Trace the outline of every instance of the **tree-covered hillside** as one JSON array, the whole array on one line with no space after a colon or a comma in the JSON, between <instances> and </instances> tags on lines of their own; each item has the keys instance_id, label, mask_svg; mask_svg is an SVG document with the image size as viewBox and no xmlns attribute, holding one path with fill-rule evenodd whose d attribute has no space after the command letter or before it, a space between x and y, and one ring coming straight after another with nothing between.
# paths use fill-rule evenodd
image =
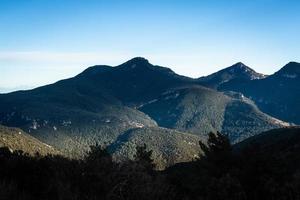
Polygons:
<instances>
[{"instance_id":1,"label":"tree-covered hillside","mask_svg":"<svg viewBox=\"0 0 300 200\"><path fill-rule=\"evenodd\" d=\"M29 135L20 129L14 128L5 127L0 125L0 147L7 147L11 152L18 151L24 151L22 152L27 153L32 156L33 156L37 153L41 155L54 154L60 154L60 152L56 150L51 146L47 144L43 143L35 138Z\"/></svg>"},{"instance_id":2,"label":"tree-covered hillside","mask_svg":"<svg viewBox=\"0 0 300 200\"><path fill-rule=\"evenodd\" d=\"M113 67L107 66L94 66L87 69L75 77L57 82L53 84L26 91L21 91L0 95L0 124L7 126L20 128L37 139L52 146L70 157L79 158L83 156L90 145L98 143L102 145L111 145L120 137L132 129L152 127L162 127L203 136L212 131L220 131L229 135L231 140L235 142L263 131L285 125L263 114L253 105L243 98L233 96L200 86L198 80L178 75L168 68L153 65L143 58L135 58L117 66Z\"/></svg>"}]
</instances>

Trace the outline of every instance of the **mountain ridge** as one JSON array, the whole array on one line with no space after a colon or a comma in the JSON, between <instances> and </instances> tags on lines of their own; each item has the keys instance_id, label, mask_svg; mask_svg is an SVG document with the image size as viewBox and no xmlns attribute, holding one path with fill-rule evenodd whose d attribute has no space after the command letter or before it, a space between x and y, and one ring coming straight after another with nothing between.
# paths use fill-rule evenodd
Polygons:
<instances>
[{"instance_id":1,"label":"mountain ridge","mask_svg":"<svg viewBox=\"0 0 300 200\"><path fill-rule=\"evenodd\" d=\"M242 80L247 81L257 79L261 79L266 77L267 76L259 73L258 73L252 69L241 62L239 62L231 66L220 70L210 75L203 77L198 78L198 82L203 85L207 87L210 87L216 89L226 82L228 82L236 80Z\"/></svg>"},{"instance_id":2,"label":"mountain ridge","mask_svg":"<svg viewBox=\"0 0 300 200\"><path fill-rule=\"evenodd\" d=\"M300 99L300 63L290 62L282 68L273 74L263 79L244 81L229 82L222 85L219 88L220 91L232 91L239 92L243 94L254 101L261 110L266 113L272 116L291 123L300 124L300 109L299 105Z\"/></svg>"},{"instance_id":3,"label":"mountain ridge","mask_svg":"<svg viewBox=\"0 0 300 200\"><path fill-rule=\"evenodd\" d=\"M53 84L26 91L22 91L0 95L0 124L19 127L38 139L51 145L71 157L81 157L88 150L90 145L97 143L104 145L112 144L125 133L138 128L131 140L141 137L140 133L150 134L154 129L159 130L166 128L172 129L167 133L174 133L174 130L180 131L182 135L191 134L197 135L201 131L204 135L211 131L226 131L235 142L263 131L281 126L256 108L237 93L233 96L199 85L198 80L176 74L171 69L154 65L144 58L134 58L122 64L114 67L99 65L88 68L75 77L59 81ZM249 113L245 113L240 106L249 107ZM168 139L157 134L157 138ZM161 113L161 119L154 113ZM240 119L229 117L239 115ZM227 123L234 119L236 123ZM173 124L168 126L168 119ZM176 115L172 119L169 114ZM166 141L159 143L164 146ZM251 128L252 132L246 134ZM133 141L127 141L129 145ZM226 123L224 126L223 119Z\"/></svg>"}]
</instances>

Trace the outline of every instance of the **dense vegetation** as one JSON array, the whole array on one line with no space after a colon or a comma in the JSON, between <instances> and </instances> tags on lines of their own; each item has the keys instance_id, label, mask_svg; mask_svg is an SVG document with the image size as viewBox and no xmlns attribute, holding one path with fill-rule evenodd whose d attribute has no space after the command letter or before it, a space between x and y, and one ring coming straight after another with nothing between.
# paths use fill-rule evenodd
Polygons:
<instances>
[{"instance_id":1,"label":"dense vegetation","mask_svg":"<svg viewBox=\"0 0 300 200\"><path fill-rule=\"evenodd\" d=\"M142 145L146 142L148 149L152 149L152 157L156 165L156 169L164 169L168 167L177 163L190 161L198 157L198 155L201 150L198 144L199 140L205 141L205 138L190 134L180 132L175 130L163 128L155 127L150 128L141 128L130 130L118 137L117 141L108 146L108 150L112 153L114 159L119 161L134 158L136 151L136 147Z\"/></svg>"},{"instance_id":2,"label":"dense vegetation","mask_svg":"<svg viewBox=\"0 0 300 200\"><path fill-rule=\"evenodd\" d=\"M279 145L269 144L274 148L267 150L257 143L249 143L238 150L229 145L228 139L220 134L216 137L215 133L210 135L207 149L204 144L200 143L204 151L206 156L194 162L179 164L167 170L172 183L184 193L183 198L187 195L189 199L240 200L266 199L283 200L281 199L289 200L300 199L300 182L299 175L300 159L299 154L300 150L299 145L299 136L297 136L298 140L293 142L295 145L290 145L289 139L283 136L281 142L276 143ZM287 133L291 130L281 130L281 135ZM298 128L295 133L300 134L300 130Z\"/></svg>"},{"instance_id":3,"label":"dense vegetation","mask_svg":"<svg viewBox=\"0 0 300 200\"><path fill-rule=\"evenodd\" d=\"M226 92L226 94L207 88L200 86L190 86L188 87L183 87L171 90L152 101L140 107L139 110L145 113L155 120L159 126L173 129L197 135L206 136L210 132L214 132L219 131L227 135L232 142L235 143L264 131L281 127L288 124L281 121L277 120L266 114L261 112L251 100L236 92Z\"/></svg>"},{"instance_id":4,"label":"dense vegetation","mask_svg":"<svg viewBox=\"0 0 300 200\"><path fill-rule=\"evenodd\" d=\"M92 146L89 154L82 160L70 160L60 156L50 156L42 157L38 155L32 157L20 151L11 153L7 148L0 148L0 200L11 199L31 200L35 199L39 200L56 199L119 199L174 199L176 194L173 187L166 182L165 176L153 170L155 166L152 162L151 156L152 152L146 150L146 146L139 146L134 160L124 162L120 164L113 162L111 156L105 150L98 146Z\"/></svg>"},{"instance_id":5,"label":"dense vegetation","mask_svg":"<svg viewBox=\"0 0 300 200\"><path fill-rule=\"evenodd\" d=\"M0 147L5 147L9 148L10 151L21 150L31 155L33 155L37 152L42 155L53 154L60 154L60 152L53 148L53 147L46 144L29 135L20 129L7 127L3 126L0 125Z\"/></svg>"},{"instance_id":6,"label":"dense vegetation","mask_svg":"<svg viewBox=\"0 0 300 200\"><path fill-rule=\"evenodd\" d=\"M282 124L275 123L268 116L261 112L253 105L244 99L231 96L199 85L205 83L199 80L181 76L167 68L153 65L143 58L135 58L118 66L113 67L107 66L93 66L76 76L53 84L26 91L20 91L7 94L0 94L0 125L19 128L42 142L52 146L65 155L75 158L81 158L91 145L96 143L113 145L123 143L117 139L132 130L143 127L145 133L155 127L171 128L184 133L191 133L195 135L206 135L211 131L219 131L229 135L231 141L236 142L269 129L280 127ZM241 78L246 79L258 78L261 76L240 63L205 79L217 84L223 83ZM243 112L244 107L247 107L249 112ZM159 143L166 144L167 140ZM294 91L287 88L286 91Z\"/></svg>"},{"instance_id":7,"label":"dense vegetation","mask_svg":"<svg viewBox=\"0 0 300 200\"><path fill-rule=\"evenodd\" d=\"M147 150L146 145L136 146L136 153L133 159L117 163L113 161L111 155L104 149L98 146L92 146L87 156L82 160L71 160L58 156L48 156L44 157L37 155L33 157L20 151L11 152L6 148L0 148L0 199L116 199L120 200L127 199L200 199L212 200L277 199L300 199L300 179L299 172L300 162L299 155L300 149L298 137L299 129L280 129L282 135L289 134L292 130L294 138L281 136L281 141L273 144L282 144L279 146L273 145L273 151L266 151L264 146L254 143L240 147L238 151L230 145L228 138L219 133L210 133L207 144L199 143L205 155L192 162L178 164L163 171L156 171L151 155L152 151Z\"/></svg>"}]
</instances>

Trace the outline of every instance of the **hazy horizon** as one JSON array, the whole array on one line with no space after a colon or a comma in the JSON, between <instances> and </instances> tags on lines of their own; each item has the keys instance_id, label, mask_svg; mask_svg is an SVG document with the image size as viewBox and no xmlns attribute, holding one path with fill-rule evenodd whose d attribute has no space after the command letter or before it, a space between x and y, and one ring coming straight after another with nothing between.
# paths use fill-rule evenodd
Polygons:
<instances>
[{"instance_id":1,"label":"hazy horizon","mask_svg":"<svg viewBox=\"0 0 300 200\"><path fill-rule=\"evenodd\" d=\"M1 87L1 83L0 86L0 93L8 93L21 90L27 90L36 88L42 86L54 83L60 80L71 78L77 75L82 72L89 67L93 66L95 65L89 65L91 66L83 67L71 67L63 68L63 69L59 67L55 68L56 67L51 67L45 68L39 71L35 71L35 74L39 74L38 78L35 78L34 81L40 81L39 83L26 85L16 85L12 87ZM16 78L12 69L11 74L12 75L7 75L13 77L15 77L10 79L12 80L16 80L21 79L23 78L21 76L25 77L30 77L32 73L32 70L28 70L22 71L24 72L20 77ZM51 73L53 77L46 80L43 80L44 77L43 74L48 74ZM119 65L131 59L127 59L127 60L115 65L103 64L98 64L101 65L108 65L114 67L118 66ZM185 74L177 73L177 71L175 71L177 74L182 75L193 78L198 78L202 76L190 76ZM238 62L236 62L226 66L224 66L218 69L219 70L223 69L237 63ZM273 72L267 74L263 73L263 74L268 75L270 75L281 69L285 64ZM158 65L159 64L151 62L148 58L150 63L154 65ZM162 67L167 67L172 69L174 71L173 67L168 66L164 66ZM244 64L253 69L252 67L247 65L248 64L241 62ZM204 74L203 76L210 75L208 74ZM261 73L261 72L256 70L256 72ZM218 71L214 71L209 74L216 72ZM26 76L26 72L28 73ZM0 83L2 82L0 79ZM292 62L294 61L289 61ZM52 72L57 72L55 73Z\"/></svg>"}]
</instances>

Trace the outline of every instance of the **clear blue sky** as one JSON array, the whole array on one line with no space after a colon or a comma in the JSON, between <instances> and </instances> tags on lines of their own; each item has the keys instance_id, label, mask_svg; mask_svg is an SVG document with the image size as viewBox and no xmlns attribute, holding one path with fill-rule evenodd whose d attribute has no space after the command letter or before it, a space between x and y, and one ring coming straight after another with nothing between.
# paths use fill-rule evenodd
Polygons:
<instances>
[{"instance_id":1,"label":"clear blue sky","mask_svg":"<svg viewBox=\"0 0 300 200\"><path fill-rule=\"evenodd\" d=\"M149 0L145 1L113 0L0 0L0 91L11 90L22 87L33 87L53 82L57 80L75 75L90 65L101 64L117 65L135 56L142 56L148 58L152 63L169 67L178 73L193 77L206 75L239 61L243 62L257 71L262 73L271 74L290 61L300 61L300 3L296 0L195 0Z\"/></svg>"}]
</instances>

